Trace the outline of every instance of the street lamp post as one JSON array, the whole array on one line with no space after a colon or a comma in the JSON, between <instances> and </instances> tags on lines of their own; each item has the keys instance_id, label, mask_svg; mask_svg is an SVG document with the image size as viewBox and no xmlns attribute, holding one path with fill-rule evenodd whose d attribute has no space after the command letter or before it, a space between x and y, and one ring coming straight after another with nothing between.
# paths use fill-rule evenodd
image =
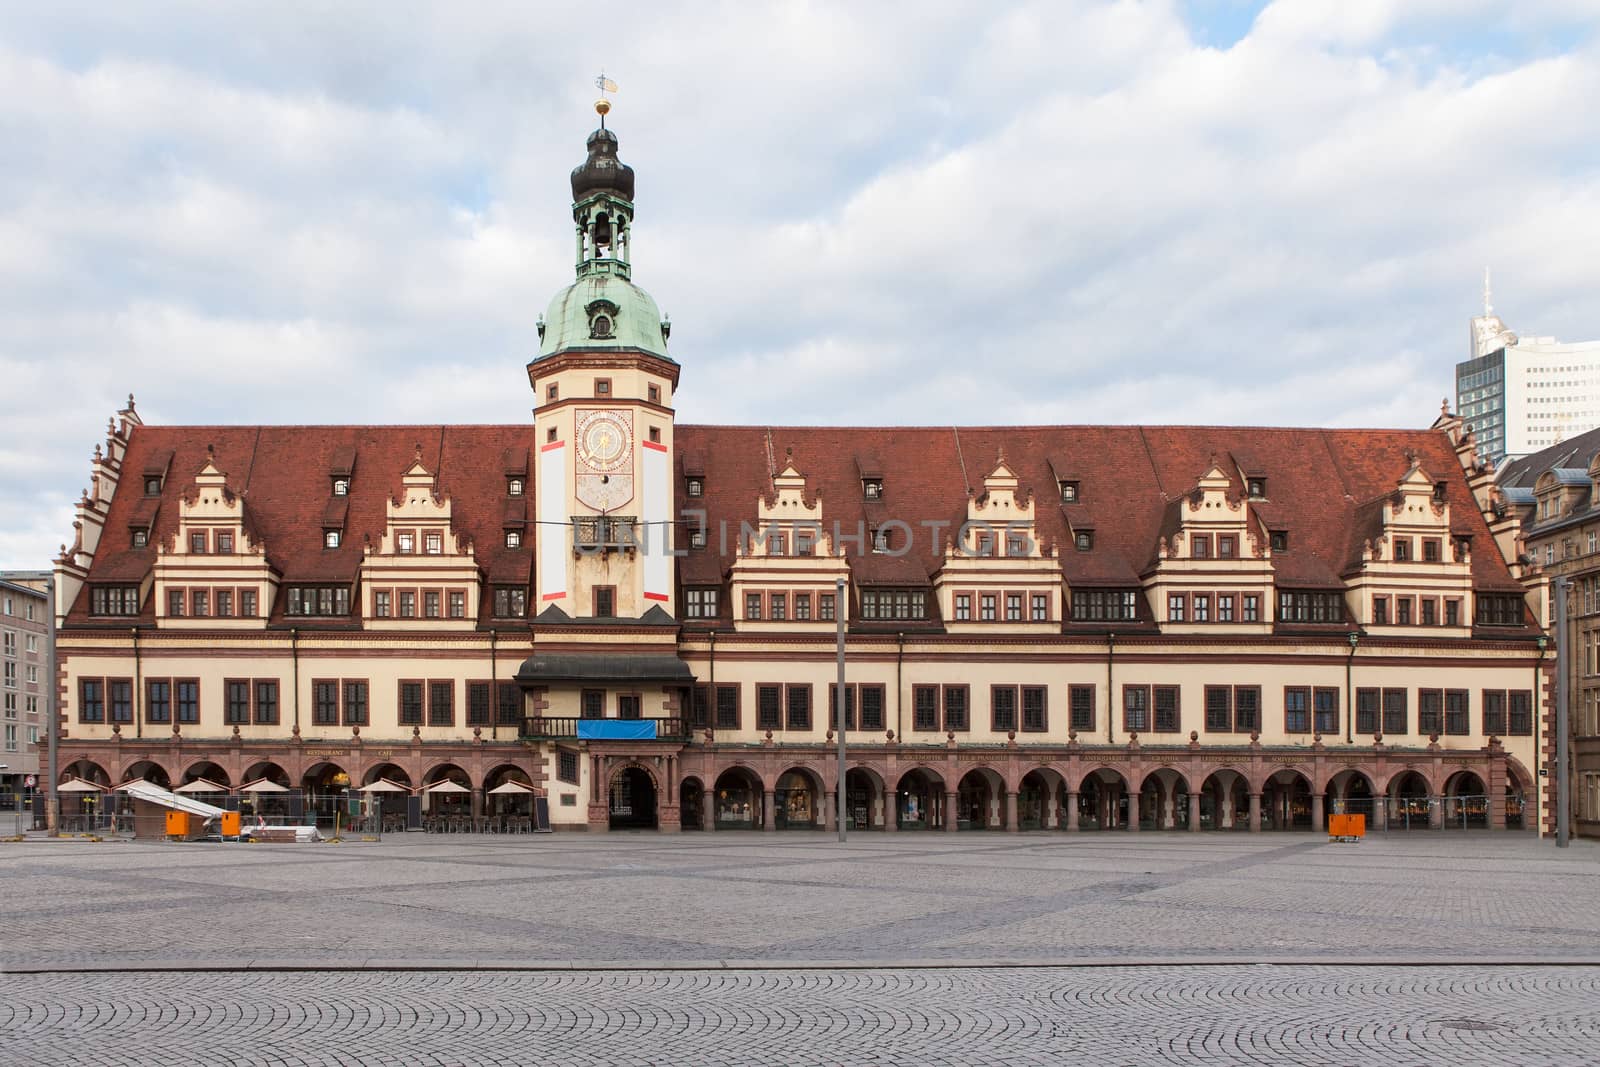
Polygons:
<instances>
[{"instance_id":1,"label":"street lamp post","mask_svg":"<svg viewBox=\"0 0 1600 1067\"><path fill-rule=\"evenodd\" d=\"M837 621L836 633L837 683L835 693L835 723L837 730L837 762L836 811L838 840L842 843L846 840L847 791L846 785L845 688L846 683L845 662L845 621L847 612L846 591L846 580L840 577L836 582L835 612Z\"/></svg>"},{"instance_id":2,"label":"street lamp post","mask_svg":"<svg viewBox=\"0 0 1600 1067\"><path fill-rule=\"evenodd\" d=\"M21 825L22 821L21 810L21 795L13 782L12 789L14 808L14 833L20 835L22 831ZM0 763L0 772L6 772L9 768L8 764Z\"/></svg>"},{"instance_id":3,"label":"street lamp post","mask_svg":"<svg viewBox=\"0 0 1600 1067\"><path fill-rule=\"evenodd\" d=\"M1570 696L1569 665L1569 644L1567 607L1569 580L1561 576L1554 581L1557 662L1555 764L1554 774L1556 791L1557 847L1569 847L1570 825L1569 738Z\"/></svg>"}]
</instances>

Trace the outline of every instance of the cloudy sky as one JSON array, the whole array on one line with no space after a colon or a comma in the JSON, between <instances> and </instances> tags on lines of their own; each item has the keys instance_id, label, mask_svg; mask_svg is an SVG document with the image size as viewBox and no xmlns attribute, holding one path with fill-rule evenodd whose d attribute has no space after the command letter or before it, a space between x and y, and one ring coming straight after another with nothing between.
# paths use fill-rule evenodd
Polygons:
<instances>
[{"instance_id":1,"label":"cloudy sky","mask_svg":"<svg viewBox=\"0 0 1600 1067\"><path fill-rule=\"evenodd\" d=\"M0 567L45 568L63 539L107 417L133 391L144 419L155 423L526 422L531 402L522 368L536 347L535 318L572 273L567 178L594 123L592 78L602 68L621 85L611 123L639 177L634 276L672 317L684 422L880 423L1179 422L1424 426L1437 414L1492 264L1497 310L1521 333L1600 338L1600 0L1203 0L1136 3L1043 2L406 4L237 5L56 3L6 9L0 51Z\"/></svg>"}]
</instances>

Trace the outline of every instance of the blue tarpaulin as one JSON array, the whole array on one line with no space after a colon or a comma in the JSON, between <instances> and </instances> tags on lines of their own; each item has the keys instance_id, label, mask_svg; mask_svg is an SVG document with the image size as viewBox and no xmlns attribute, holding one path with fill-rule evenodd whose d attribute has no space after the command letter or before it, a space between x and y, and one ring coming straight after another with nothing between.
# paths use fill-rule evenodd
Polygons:
<instances>
[{"instance_id":1,"label":"blue tarpaulin","mask_svg":"<svg viewBox=\"0 0 1600 1067\"><path fill-rule=\"evenodd\" d=\"M577 738L582 739L615 740L655 740L657 736L657 723L653 720L608 719L580 719L577 724Z\"/></svg>"}]
</instances>

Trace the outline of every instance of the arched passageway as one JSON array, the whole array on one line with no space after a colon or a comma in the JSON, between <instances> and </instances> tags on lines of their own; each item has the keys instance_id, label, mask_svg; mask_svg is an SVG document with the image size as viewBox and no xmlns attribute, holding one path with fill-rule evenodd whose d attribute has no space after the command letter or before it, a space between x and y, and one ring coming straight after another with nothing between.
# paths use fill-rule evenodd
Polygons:
<instances>
[{"instance_id":1,"label":"arched passageway","mask_svg":"<svg viewBox=\"0 0 1600 1067\"><path fill-rule=\"evenodd\" d=\"M896 825L899 830L944 829L945 806L943 802L943 781L938 775L924 768L916 768L903 775L896 787Z\"/></svg>"},{"instance_id":2,"label":"arched passageway","mask_svg":"<svg viewBox=\"0 0 1600 1067\"><path fill-rule=\"evenodd\" d=\"M1001 829L1004 823L1004 814L1001 808L1001 797L1003 793L1003 783L995 772L986 768L974 768L962 777L957 790L957 825L960 830Z\"/></svg>"},{"instance_id":3,"label":"arched passageway","mask_svg":"<svg viewBox=\"0 0 1600 1067\"><path fill-rule=\"evenodd\" d=\"M1483 781L1478 775L1470 771L1458 771L1446 781L1442 798L1442 827L1448 829L1466 829L1487 828L1489 824L1489 796Z\"/></svg>"},{"instance_id":4,"label":"arched passageway","mask_svg":"<svg viewBox=\"0 0 1600 1067\"><path fill-rule=\"evenodd\" d=\"M1201 829L1207 830L1247 831L1249 827L1249 793L1248 782L1241 773L1229 767L1210 773L1201 785L1200 804Z\"/></svg>"},{"instance_id":5,"label":"arched passageway","mask_svg":"<svg viewBox=\"0 0 1600 1067\"><path fill-rule=\"evenodd\" d=\"M1428 782L1422 775L1414 771L1405 771L1395 776L1387 790L1387 828L1392 830L1429 828L1433 811Z\"/></svg>"},{"instance_id":6,"label":"arched passageway","mask_svg":"<svg viewBox=\"0 0 1600 1067\"><path fill-rule=\"evenodd\" d=\"M812 830L824 828L824 793L820 783L811 772L801 768L792 768L779 776L774 789L774 825L777 830Z\"/></svg>"},{"instance_id":7,"label":"arched passageway","mask_svg":"<svg viewBox=\"0 0 1600 1067\"><path fill-rule=\"evenodd\" d=\"M1160 768L1146 776L1140 790L1139 816L1141 829L1154 830L1188 829L1190 816L1189 787L1186 778L1173 768Z\"/></svg>"},{"instance_id":8,"label":"arched passageway","mask_svg":"<svg viewBox=\"0 0 1600 1067\"><path fill-rule=\"evenodd\" d=\"M1129 789L1125 777L1110 768L1101 768L1086 776L1080 786L1078 797L1079 807L1079 827L1085 830L1106 830L1128 828Z\"/></svg>"},{"instance_id":9,"label":"arched passageway","mask_svg":"<svg viewBox=\"0 0 1600 1067\"><path fill-rule=\"evenodd\" d=\"M739 767L725 770L717 779L714 791L714 827L718 830L731 830L735 829L758 830L763 826L763 793L760 781L750 769Z\"/></svg>"},{"instance_id":10,"label":"arched passageway","mask_svg":"<svg viewBox=\"0 0 1600 1067\"><path fill-rule=\"evenodd\" d=\"M1263 785L1261 807L1262 830L1313 830L1312 792L1309 780L1298 771L1283 769L1271 775Z\"/></svg>"},{"instance_id":11,"label":"arched passageway","mask_svg":"<svg viewBox=\"0 0 1600 1067\"><path fill-rule=\"evenodd\" d=\"M609 827L614 830L630 830L653 829L657 827L657 791L655 781L650 773L638 765L628 765L620 768L612 775L609 788Z\"/></svg>"},{"instance_id":12,"label":"arched passageway","mask_svg":"<svg viewBox=\"0 0 1600 1067\"><path fill-rule=\"evenodd\" d=\"M882 779L871 769L857 767L848 770L846 776L846 791L848 830L884 829L884 789Z\"/></svg>"}]
</instances>

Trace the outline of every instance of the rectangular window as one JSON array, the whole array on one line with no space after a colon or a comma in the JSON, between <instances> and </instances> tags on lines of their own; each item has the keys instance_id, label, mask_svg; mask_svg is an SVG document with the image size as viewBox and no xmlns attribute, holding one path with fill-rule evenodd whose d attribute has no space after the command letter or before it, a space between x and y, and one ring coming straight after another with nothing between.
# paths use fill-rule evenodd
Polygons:
<instances>
[{"instance_id":1,"label":"rectangular window","mask_svg":"<svg viewBox=\"0 0 1600 1067\"><path fill-rule=\"evenodd\" d=\"M757 689L757 722L756 726L758 730L777 730L782 728L782 686L770 685L759 685Z\"/></svg>"},{"instance_id":2,"label":"rectangular window","mask_svg":"<svg viewBox=\"0 0 1600 1067\"><path fill-rule=\"evenodd\" d=\"M1217 538L1218 557L1222 559L1234 559L1236 552L1236 535L1222 534Z\"/></svg>"},{"instance_id":3,"label":"rectangular window","mask_svg":"<svg viewBox=\"0 0 1600 1067\"><path fill-rule=\"evenodd\" d=\"M1404 735L1408 733L1408 697L1407 690L1400 688L1385 688L1382 692L1382 734L1387 735Z\"/></svg>"},{"instance_id":4,"label":"rectangular window","mask_svg":"<svg viewBox=\"0 0 1600 1067\"><path fill-rule=\"evenodd\" d=\"M1191 536L1191 557L1195 559L1210 559L1211 540L1209 535L1200 534Z\"/></svg>"},{"instance_id":5,"label":"rectangular window","mask_svg":"<svg viewBox=\"0 0 1600 1067\"><path fill-rule=\"evenodd\" d=\"M369 721L369 683L361 680L353 680L344 682L344 702L343 713L345 725L366 726Z\"/></svg>"},{"instance_id":6,"label":"rectangular window","mask_svg":"<svg viewBox=\"0 0 1600 1067\"><path fill-rule=\"evenodd\" d=\"M1460 625L1460 601L1455 599L1450 599L1445 601L1445 625L1451 627L1455 627Z\"/></svg>"},{"instance_id":7,"label":"rectangular window","mask_svg":"<svg viewBox=\"0 0 1600 1067\"><path fill-rule=\"evenodd\" d=\"M1377 734L1379 725L1380 690L1373 688L1365 688L1356 690L1355 732L1364 735Z\"/></svg>"},{"instance_id":8,"label":"rectangular window","mask_svg":"<svg viewBox=\"0 0 1600 1067\"><path fill-rule=\"evenodd\" d=\"M580 694L580 717L587 719L599 719L605 717L605 691L596 689L585 689Z\"/></svg>"},{"instance_id":9,"label":"rectangular window","mask_svg":"<svg viewBox=\"0 0 1600 1067\"><path fill-rule=\"evenodd\" d=\"M954 596L954 617L956 621L969 621L972 616L972 599L971 594L961 593Z\"/></svg>"},{"instance_id":10,"label":"rectangular window","mask_svg":"<svg viewBox=\"0 0 1600 1067\"><path fill-rule=\"evenodd\" d=\"M490 724L490 685L486 682L468 682L467 689L466 726L484 726Z\"/></svg>"},{"instance_id":11,"label":"rectangular window","mask_svg":"<svg viewBox=\"0 0 1600 1067\"><path fill-rule=\"evenodd\" d=\"M812 598L810 594L797 592L794 596L794 618L798 621L810 621L812 617Z\"/></svg>"},{"instance_id":12,"label":"rectangular window","mask_svg":"<svg viewBox=\"0 0 1600 1067\"><path fill-rule=\"evenodd\" d=\"M694 686L692 702L690 708L689 725L692 730L702 730L710 728L710 697L709 686L702 684Z\"/></svg>"},{"instance_id":13,"label":"rectangular window","mask_svg":"<svg viewBox=\"0 0 1600 1067\"><path fill-rule=\"evenodd\" d=\"M244 589L240 591L240 616L246 618L257 617L257 590L253 589Z\"/></svg>"},{"instance_id":14,"label":"rectangular window","mask_svg":"<svg viewBox=\"0 0 1600 1067\"><path fill-rule=\"evenodd\" d=\"M1181 593L1173 593L1168 596L1168 616L1169 622L1185 622L1186 596Z\"/></svg>"},{"instance_id":15,"label":"rectangular window","mask_svg":"<svg viewBox=\"0 0 1600 1067\"><path fill-rule=\"evenodd\" d=\"M806 683L787 686L787 730L809 730L811 726L811 686Z\"/></svg>"},{"instance_id":16,"label":"rectangular window","mask_svg":"<svg viewBox=\"0 0 1600 1067\"><path fill-rule=\"evenodd\" d=\"M171 718L171 683L164 680L151 680L147 682L146 705L146 722L151 723L169 723Z\"/></svg>"},{"instance_id":17,"label":"rectangular window","mask_svg":"<svg viewBox=\"0 0 1600 1067\"><path fill-rule=\"evenodd\" d=\"M1305 687L1285 687L1284 694L1285 732L1293 734L1304 734L1310 731L1310 690Z\"/></svg>"},{"instance_id":18,"label":"rectangular window","mask_svg":"<svg viewBox=\"0 0 1600 1067\"><path fill-rule=\"evenodd\" d=\"M762 616L762 597L760 593L746 593L745 618L749 620L760 620Z\"/></svg>"},{"instance_id":19,"label":"rectangular window","mask_svg":"<svg viewBox=\"0 0 1600 1067\"><path fill-rule=\"evenodd\" d=\"M819 618L824 621L836 621L835 608L835 594L831 593L819 594Z\"/></svg>"},{"instance_id":20,"label":"rectangular window","mask_svg":"<svg viewBox=\"0 0 1600 1067\"><path fill-rule=\"evenodd\" d=\"M274 680L258 680L255 684L255 722L259 725L276 725L279 720L279 689L278 682Z\"/></svg>"},{"instance_id":21,"label":"rectangular window","mask_svg":"<svg viewBox=\"0 0 1600 1067\"><path fill-rule=\"evenodd\" d=\"M1437 602L1432 598L1423 598L1420 603L1422 624L1428 626L1437 625Z\"/></svg>"},{"instance_id":22,"label":"rectangular window","mask_svg":"<svg viewBox=\"0 0 1600 1067\"><path fill-rule=\"evenodd\" d=\"M429 682L429 698L428 721L430 726L442 726L446 727L454 725L454 711L453 704L454 686L452 682L442 681Z\"/></svg>"},{"instance_id":23,"label":"rectangular window","mask_svg":"<svg viewBox=\"0 0 1600 1067\"><path fill-rule=\"evenodd\" d=\"M233 536L231 532L219 531L215 535L215 545L217 554L232 554L233 550Z\"/></svg>"},{"instance_id":24,"label":"rectangular window","mask_svg":"<svg viewBox=\"0 0 1600 1067\"><path fill-rule=\"evenodd\" d=\"M947 685L943 687L944 709L944 727L947 732L967 732L970 728L970 688L965 685Z\"/></svg>"},{"instance_id":25,"label":"rectangular window","mask_svg":"<svg viewBox=\"0 0 1600 1067\"><path fill-rule=\"evenodd\" d=\"M1372 619L1374 625L1388 625L1388 613L1389 602L1387 597L1374 597L1372 607Z\"/></svg>"},{"instance_id":26,"label":"rectangular window","mask_svg":"<svg viewBox=\"0 0 1600 1067\"><path fill-rule=\"evenodd\" d=\"M526 613L526 589L522 587L506 586L497 586L494 590L493 612L497 618L512 618L523 617Z\"/></svg>"},{"instance_id":27,"label":"rectangular window","mask_svg":"<svg viewBox=\"0 0 1600 1067\"><path fill-rule=\"evenodd\" d=\"M556 776L557 780L569 784L576 785L579 781L579 754L573 751L564 749L557 749Z\"/></svg>"},{"instance_id":28,"label":"rectangular window","mask_svg":"<svg viewBox=\"0 0 1600 1067\"><path fill-rule=\"evenodd\" d=\"M374 591L374 616L378 618L390 618L392 609L391 600L392 594L388 591Z\"/></svg>"},{"instance_id":29,"label":"rectangular window","mask_svg":"<svg viewBox=\"0 0 1600 1067\"><path fill-rule=\"evenodd\" d=\"M1445 709L1444 732L1448 735L1462 736L1470 733L1469 693L1465 690L1448 690L1445 694Z\"/></svg>"},{"instance_id":30,"label":"rectangular window","mask_svg":"<svg viewBox=\"0 0 1600 1067\"><path fill-rule=\"evenodd\" d=\"M1205 691L1205 728L1207 732L1232 732L1233 727L1232 704L1232 689L1227 686L1206 686Z\"/></svg>"},{"instance_id":31,"label":"rectangular window","mask_svg":"<svg viewBox=\"0 0 1600 1067\"><path fill-rule=\"evenodd\" d=\"M1339 689L1319 687L1313 691L1314 730L1326 736L1335 736L1339 730L1339 705L1341 693Z\"/></svg>"},{"instance_id":32,"label":"rectangular window","mask_svg":"<svg viewBox=\"0 0 1600 1067\"><path fill-rule=\"evenodd\" d=\"M1095 687L1088 685L1071 685L1069 689L1069 729L1076 732L1085 733L1093 731L1095 727Z\"/></svg>"},{"instance_id":33,"label":"rectangular window","mask_svg":"<svg viewBox=\"0 0 1600 1067\"><path fill-rule=\"evenodd\" d=\"M442 534L438 532L430 532L425 534L424 542L425 548L425 554L436 555L442 554Z\"/></svg>"},{"instance_id":34,"label":"rectangular window","mask_svg":"<svg viewBox=\"0 0 1600 1067\"><path fill-rule=\"evenodd\" d=\"M402 591L398 594L399 606L399 618L416 618L416 595L414 591Z\"/></svg>"},{"instance_id":35,"label":"rectangular window","mask_svg":"<svg viewBox=\"0 0 1600 1067\"><path fill-rule=\"evenodd\" d=\"M856 715L856 687L848 684L843 688L843 715L844 727L847 731L855 729ZM829 698L828 709L829 719L835 729L839 728L840 715L839 700L839 686L835 683L829 685Z\"/></svg>"},{"instance_id":36,"label":"rectangular window","mask_svg":"<svg viewBox=\"0 0 1600 1067\"><path fill-rule=\"evenodd\" d=\"M250 721L251 702L250 697L250 682L243 680L226 680L225 685L225 725L248 725Z\"/></svg>"},{"instance_id":37,"label":"rectangular window","mask_svg":"<svg viewBox=\"0 0 1600 1067\"><path fill-rule=\"evenodd\" d=\"M772 621L785 621L787 617L787 595L782 593L772 593L769 597L769 616Z\"/></svg>"},{"instance_id":38,"label":"rectangular window","mask_svg":"<svg viewBox=\"0 0 1600 1067\"><path fill-rule=\"evenodd\" d=\"M313 723L317 725L336 725L338 721L339 706L338 693L339 686L335 680L313 681Z\"/></svg>"},{"instance_id":39,"label":"rectangular window","mask_svg":"<svg viewBox=\"0 0 1600 1067\"><path fill-rule=\"evenodd\" d=\"M1522 624L1524 614L1522 596L1515 594L1478 594L1476 601L1476 623L1481 626L1518 626Z\"/></svg>"},{"instance_id":40,"label":"rectangular window","mask_svg":"<svg viewBox=\"0 0 1600 1067\"><path fill-rule=\"evenodd\" d=\"M195 531L190 533L190 550L191 554L205 554L207 549L207 536L205 532L201 531Z\"/></svg>"},{"instance_id":41,"label":"rectangular window","mask_svg":"<svg viewBox=\"0 0 1600 1067\"><path fill-rule=\"evenodd\" d=\"M686 618L714 618L717 614L717 596L718 590L714 588L690 588L685 591L686 601Z\"/></svg>"},{"instance_id":42,"label":"rectangular window","mask_svg":"<svg viewBox=\"0 0 1600 1067\"><path fill-rule=\"evenodd\" d=\"M424 613L426 618L435 619L439 618L441 614L441 599L439 591L424 591Z\"/></svg>"},{"instance_id":43,"label":"rectangular window","mask_svg":"<svg viewBox=\"0 0 1600 1067\"><path fill-rule=\"evenodd\" d=\"M185 613L185 591L181 589L168 589L168 616L175 618L183 617ZM291 595L296 591L291 590Z\"/></svg>"},{"instance_id":44,"label":"rectangular window","mask_svg":"<svg viewBox=\"0 0 1600 1067\"><path fill-rule=\"evenodd\" d=\"M448 595L449 617L453 619L465 619L466 596L464 591L451 591Z\"/></svg>"},{"instance_id":45,"label":"rectangular window","mask_svg":"<svg viewBox=\"0 0 1600 1067\"><path fill-rule=\"evenodd\" d=\"M423 723L424 688L423 682L401 682L399 686L399 724L419 726Z\"/></svg>"},{"instance_id":46,"label":"rectangular window","mask_svg":"<svg viewBox=\"0 0 1600 1067\"><path fill-rule=\"evenodd\" d=\"M1022 595L1015 593L1007 593L1005 597L1005 615L1006 621L1022 621Z\"/></svg>"},{"instance_id":47,"label":"rectangular window","mask_svg":"<svg viewBox=\"0 0 1600 1067\"><path fill-rule=\"evenodd\" d=\"M1033 594L1031 600L1031 620L1037 622L1048 621L1048 597L1044 594Z\"/></svg>"},{"instance_id":48,"label":"rectangular window","mask_svg":"<svg viewBox=\"0 0 1600 1067\"><path fill-rule=\"evenodd\" d=\"M1242 608L1243 622L1254 622L1259 621L1259 596L1255 594L1243 594L1242 599Z\"/></svg>"},{"instance_id":49,"label":"rectangular window","mask_svg":"<svg viewBox=\"0 0 1600 1067\"><path fill-rule=\"evenodd\" d=\"M191 590L192 613L194 617L208 617L210 613L209 600L209 591L202 589Z\"/></svg>"},{"instance_id":50,"label":"rectangular window","mask_svg":"<svg viewBox=\"0 0 1600 1067\"><path fill-rule=\"evenodd\" d=\"M104 721L105 710L104 701L104 682L97 679L83 679L80 684L80 696L79 721L86 723L99 723ZM12 697L8 696L6 700L10 701Z\"/></svg>"},{"instance_id":51,"label":"rectangular window","mask_svg":"<svg viewBox=\"0 0 1600 1067\"><path fill-rule=\"evenodd\" d=\"M497 715L497 724L504 726L518 725L522 716L523 705L522 692L519 686L512 682L500 682L498 688Z\"/></svg>"},{"instance_id":52,"label":"rectangular window","mask_svg":"<svg viewBox=\"0 0 1600 1067\"><path fill-rule=\"evenodd\" d=\"M996 617L996 595L985 592L980 598L980 620L985 621L994 621Z\"/></svg>"},{"instance_id":53,"label":"rectangular window","mask_svg":"<svg viewBox=\"0 0 1600 1067\"><path fill-rule=\"evenodd\" d=\"M1396 613L1396 622L1400 625L1410 625L1412 621L1412 602L1410 597L1399 597L1395 599Z\"/></svg>"},{"instance_id":54,"label":"rectangular window","mask_svg":"<svg viewBox=\"0 0 1600 1067\"><path fill-rule=\"evenodd\" d=\"M1175 686L1157 686L1153 688L1152 700L1154 709L1153 730L1159 733L1177 733L1181 728L1179 697L1179 688Z\"/></svg>"},{"instance_id":55,"label":"rectangular window","mask_svg":"<svg viewBox=\"0 0 1600 1067\"><path fill-rule=\"evenodd\" d=\"M1443 691L1436 689L1418 689L1418 732L1424 736L1443 733Z\"/></svg>"},{"instance_id":56,"label":"rectangular window","mask_svg":"<svg viewBox=\"0 0 1600 1067\"><path fill-rule=\"evenodd\" d=\"M860 729L864 732L880 732L884 730L885 686L864 684L859 687Z\"/></svg>"},{"instance_id":57,"label":"rectangular window","mask_svg":"<svg viewBox=\"0 0 1600 1067\"><path fill-rule=\"evenodd\" d=\"M1226 623L1234 621L1234 603L1235 599L1232 594L1219 594L1217 598L1217 621Z\"/></svg>"},{"instance_id":58,"label":"rectangular window","mask_svg":"<svg viewBox=\"0 0 1600 1067\"><path fill-rule=\"evenodd\" d=\"M715 712L717 729L734 730L740 728L740 687L735 685L717 686Z\"/></svg>"},{"instance_id":59,"label":"rectangular window","mask_svg":"<svg viewBox=\"0 0 1600 1067\"><path fill-rule=\"evenodd\" d=\"M618 694L618 717L622 719L637 720L641 718L641 697L637 694Z\"/></svg>"},{"instance_id":60,"label":"rectangular window","mask_svg":"<svg viewBox=\"0 0 1600 1067\"><path fill-rule=\"evenodd\" d=\"M1203 594L1197 594L1192 597L1192 607L1193 621L1199 623L1210 621L1210 596Z\"/></svg>"},{"instance_id":61,"label":"rectangular window","mask_svg":"<svg viewBox=\"0 0 1600 1067\"><path fill-rule=\"evenodd\" d=\"M1123 727L1125 731L1147 732L1149 728L1149 688L1145 686L1125 686L1123 687L1124 719Z\"/></svg>"},{"instance_id":62,"label":"rectangular window","mask_svg":"<svg viewBox=\"0 0 1600 1067\"><path fill-rule=\"evenodd\" d=\"M616 592L614 586L598 586L593 589L593 612L595 618L615 618L615 608Z\"/></svg>"},{"instance_id":63,"label":"rectangular window","mask_svg":"<svg viewBox=\"0 0 1600 1067\"><path fill-rule=\"evenodd\" d=\"M1259 686L1235 686L1234 693L1235 716L1234 723L1235 731L1242 733L1258 732L1261 728L1261 691Z\"/></svg>"},{"instance_id":64,"label":"rectangular window","mask_svg":"<svg viewBox=\"0 0 1600 1067\"><path fill-rule=\"evenodd\" d=\"M1529 736L1532 732L1532 692L1527 690L1515 690L1508 693L1508 734L1512 736Z\"/></svg>"},{"instance_id":65,"label":"rectangular window","mask_svg":"<svg viewBox=\"0 0 1600 1067\"><path fill-rule=\"evenodd\" d=\"M991 729L996 732L1009 732L1017 729L1017 689L1013 686L991 686Z\"/></svg>"},{"instance_id":66,"label":"rectangular window","mask_svg":"<svg viewBox=\"0 0 1600 1067\"><path fill-rule=\"evenodd\" d=\"M233 617L233 590L219 589L216 593L216 616L222 618Z\"/></svg>"},{"instance_id":67,"label":"rectangular window","mask_svg":"<svg viewBox=\"0 0 1600 1067\"><path fill-rule=\"evenodd\" d=\"M1504 736L1506 732L1506 690L1482 690L1482 731L1485 736Z\"/></svg>"},{"instance_id":68,"label":"rectangular window","mask_svg":"<svg viewBox=\"0 0 1600 1067\"><path fill-rule=\"evenodd\" d=\"M1048 729L1047 706L1047 692L1044 686L1024 686L1021 690L1022 712L1022 731L1027 732L1044 732Z\"/></svg>"},{"instance_id":69,"label":"rectangular window","mask_svg":"<svg viewBox=\"0 0 1600 1067\"><path fill-rule=\"evenodd\" d=\"M1441 542L1437 539L1426 539L1422 540L1423 558L1424 562L1435 563L1440 562L1441 548Z\"/></svg>"},{"instance_id":70,"label":"rectangular window","mask_svg":"<svg viewBox=\"0 0 1600 1067\"><path fill-rule=\"evenodd\" d=\"M913 729L920 732L935 732L939 726L939 690L937 686L929 685L913 686Z\"/></svg>"}]
</instances>

